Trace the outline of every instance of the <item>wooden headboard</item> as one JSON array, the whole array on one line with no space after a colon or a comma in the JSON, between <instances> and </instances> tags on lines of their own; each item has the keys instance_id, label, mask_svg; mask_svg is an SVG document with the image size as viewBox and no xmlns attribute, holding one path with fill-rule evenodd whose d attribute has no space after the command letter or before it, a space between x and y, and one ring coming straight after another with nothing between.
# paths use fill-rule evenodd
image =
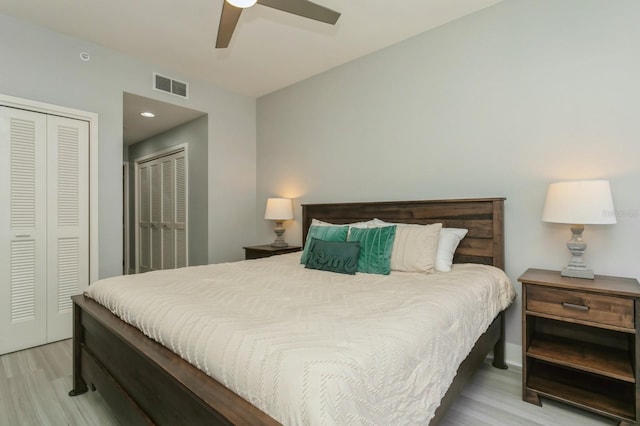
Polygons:
<instances>
[{"instance_id":1,"label":"wooden headboard","mask_svg":"<svg viewBox=\"0 0 640 426\"><path fill-rule=\"evenodd\" d=\"M504 270L505 257L504 252L504 198L482 198L480 199L461 199L418 201L342 203L322 204L303 204L303 245L305 241L307 233L313 219L339 224L370 220L376 218L389 222L419 224L442 223L444 227L463 228L470 230L455 252L454 263L477 263L493 265Z\"/></svg>"}]
</instances>

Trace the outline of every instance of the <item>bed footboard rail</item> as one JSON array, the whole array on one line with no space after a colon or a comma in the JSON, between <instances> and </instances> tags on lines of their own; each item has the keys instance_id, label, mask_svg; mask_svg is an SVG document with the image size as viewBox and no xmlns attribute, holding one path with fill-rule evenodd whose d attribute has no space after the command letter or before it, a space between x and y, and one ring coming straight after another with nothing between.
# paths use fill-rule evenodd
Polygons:
<instances>
[{"instance_id":1,"label":"bed footboard rail","mask_svg":"<svg viewBox=\"0 0 640 426\"><path fill-rule=\"evenodd\" d=\"M68 395L78 395L90 389L99 391L123 424L134 425L166 424L171 425L223 425L236 424L275 425L279 423L221 384L158 343L148 338L135 328L123 322L98 303L82 295L74 296L73 388Z\"/></svg>"},{"instance_id":2,"label":"bed footboard rail","mask_svg":"<svg viewBox=\"0 0 640 426\"><path fill-rule=\"evenodd\" d=\"M73 388L69 391L68 395L72 397L86 393L88 389L87 383L83 380L81 372L81 363L80 359L82 335L82 328L80 324L80 313L81 311L74 302L73 307L73 332L72 355L73 368L72 371L72 378Z\"/></svg>"}]
</instances>

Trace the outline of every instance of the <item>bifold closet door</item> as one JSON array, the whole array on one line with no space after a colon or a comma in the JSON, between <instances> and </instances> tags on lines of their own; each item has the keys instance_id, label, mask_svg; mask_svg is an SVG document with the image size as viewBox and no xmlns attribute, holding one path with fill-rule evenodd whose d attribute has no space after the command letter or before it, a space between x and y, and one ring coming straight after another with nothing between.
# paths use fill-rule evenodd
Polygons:
<instances>
[{"instance_id":1,"label":"bifold closet door","mask_svg":"<svg viewBox=\"0 0 640 426\"><path fill-rule=\"evenodd\" d=\"M186 225L186 161L184 151L160 159L162 187L161 192L161 213L159 226L161 230L162 240L162 269L169 269L187 266Z\"/></svg>"},{"instance_id":2,"label":"bifold closet door","mask_svg":"<svg viewBox=\"0 0 640 426\"><path fill-rule=\"evenodd\" d=\"M165 158L160 163L160 171L162 183L161 191L162 191L161 201L160 222L158 225L161 233L161 243L162 247L161 256L161 269L172 269L176 268L176 244L175 233L173 225L175 214L175 192L176 186L174 160L170 158Z\"/></svg>"},{"instance_id":3,"label":"bifold closet door","mask_svg":"<svg viewBox=\"0 0 640 426\"><path fill-rule=\"evenodd\" d=\"M187 266L188 253L187 244L187 184L186 157L184 153L175 157L173 162L175 177L174 208L174 212L170 224L171 231L174 235L176 251L175 260L175 267L179 268Z\"/></svg>"},{"instance_id":4,"label":"bifold closet door","mask_svg":"<svg viewBox=\"0 0 640 426\"><path fill-rule=\"evenodd\" d=\"M137 238L137 272L141 273L146 272L151 270L151 229L150 216L151 210L150 206L151 198L151 184L150 169L148 164L142 164L137 169L137 183L138 187L136 204L137 210L137 216L138 226L136 238Z\"/></svg>"},{"instance_id":5,"label":"bifold closet door","mask_svg":"<svg viewBox=\"0 0 640 426\"><path fill-rule=\"evenodd\" d=\"M0 242L0 354L71 337L72 329L70 296L82 292L89 284L88 165L88 123L80 121L0 106Z\"/></svg>"},{"instance_id":6,"label":"bifold closet door","mask_svg":"<svg viewBox=\"0 0 640 426\"><path fill-rule=\"evenodd\" d=\"M144 272L151 270L170 269L187 266L186 201L186 154L182 151L142 163L138 165L138 191L139 197L138 204L138 251L138 272Z\"/></svg>"},{"instance_id":7,"label":"bifold closet door","mask_svg":"<svg viewBox=\"0 0 640 426\"><path fill-rule=\"evenodd\" d=\"M47 275L47 340L51 342L71 337L72 311L71 296L82 292L87 288L89 281L89 175L88 122L53 116L48 116L47 154L48 192L47 255L49 260Z\"/></svg>"},{"instance_id":8,"label":"bifold closet door","mask_svg":"<svg viewBox=\"0 0 640 426\"><path fill-rule=\"evenodd\" d=\"M47 115L0 106L0 201L0 288L0 354L6 353L46 343L47 339L46 317L47 286L47 250L46 135Z\"/></svg>"}]
</instances>

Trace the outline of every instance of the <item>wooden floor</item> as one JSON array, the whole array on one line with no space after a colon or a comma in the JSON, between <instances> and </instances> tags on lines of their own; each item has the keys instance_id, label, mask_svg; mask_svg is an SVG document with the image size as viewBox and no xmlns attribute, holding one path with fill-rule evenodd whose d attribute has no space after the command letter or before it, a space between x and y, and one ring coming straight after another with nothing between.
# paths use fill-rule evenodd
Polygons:
<instances>
[{"instance_id":1,"label":"wooden floor","mask_svg":"<svg viewBox=\"0 0 640 426\"><path fill-rule=\"evenodd\" d=\"M67 340L23 351L0 356L0 426L89 425L109 426L119 424L96 391L71 398L66 394L71 388L71 341ZM544 399L542 408L521 401L521 391L520 372L514 368L506 371L494 369L487 363L477 372L443 422L444 426L465 425L479 426L488 425L560 425L564 426L613 425L617 422Z\"/></svg>"}]
</instances>

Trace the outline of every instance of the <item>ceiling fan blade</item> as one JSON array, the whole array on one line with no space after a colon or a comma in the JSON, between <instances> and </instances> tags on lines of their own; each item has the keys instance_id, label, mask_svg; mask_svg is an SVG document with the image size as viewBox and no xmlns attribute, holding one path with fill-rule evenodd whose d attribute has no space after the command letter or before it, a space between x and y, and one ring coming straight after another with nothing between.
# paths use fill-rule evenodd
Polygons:
<instances>
[{"instance_id":1,"label":"ceiling fan blade","mask_svg":"<svg viewBox=\"0 0 640 426\"><path fill-rule=\"evenodd\" d=\"M216 43L216 48L227 48L230 42L232 36L242 11L242 9L231 5L227 1L223 1L223 6L218 31Z\"/></svg>"},{"instance_id":2,"label":"ceiling fan blade","mask_svg":"<svg viewBox=\"0 0 640 426\"><path fill-rule=\"evenodd\" d=\"M340 13L337 12L307 0L258 0L257 3L266 6L286 12L318 21L334 25L340 16Z\"/></svg>"}]
</instances>

